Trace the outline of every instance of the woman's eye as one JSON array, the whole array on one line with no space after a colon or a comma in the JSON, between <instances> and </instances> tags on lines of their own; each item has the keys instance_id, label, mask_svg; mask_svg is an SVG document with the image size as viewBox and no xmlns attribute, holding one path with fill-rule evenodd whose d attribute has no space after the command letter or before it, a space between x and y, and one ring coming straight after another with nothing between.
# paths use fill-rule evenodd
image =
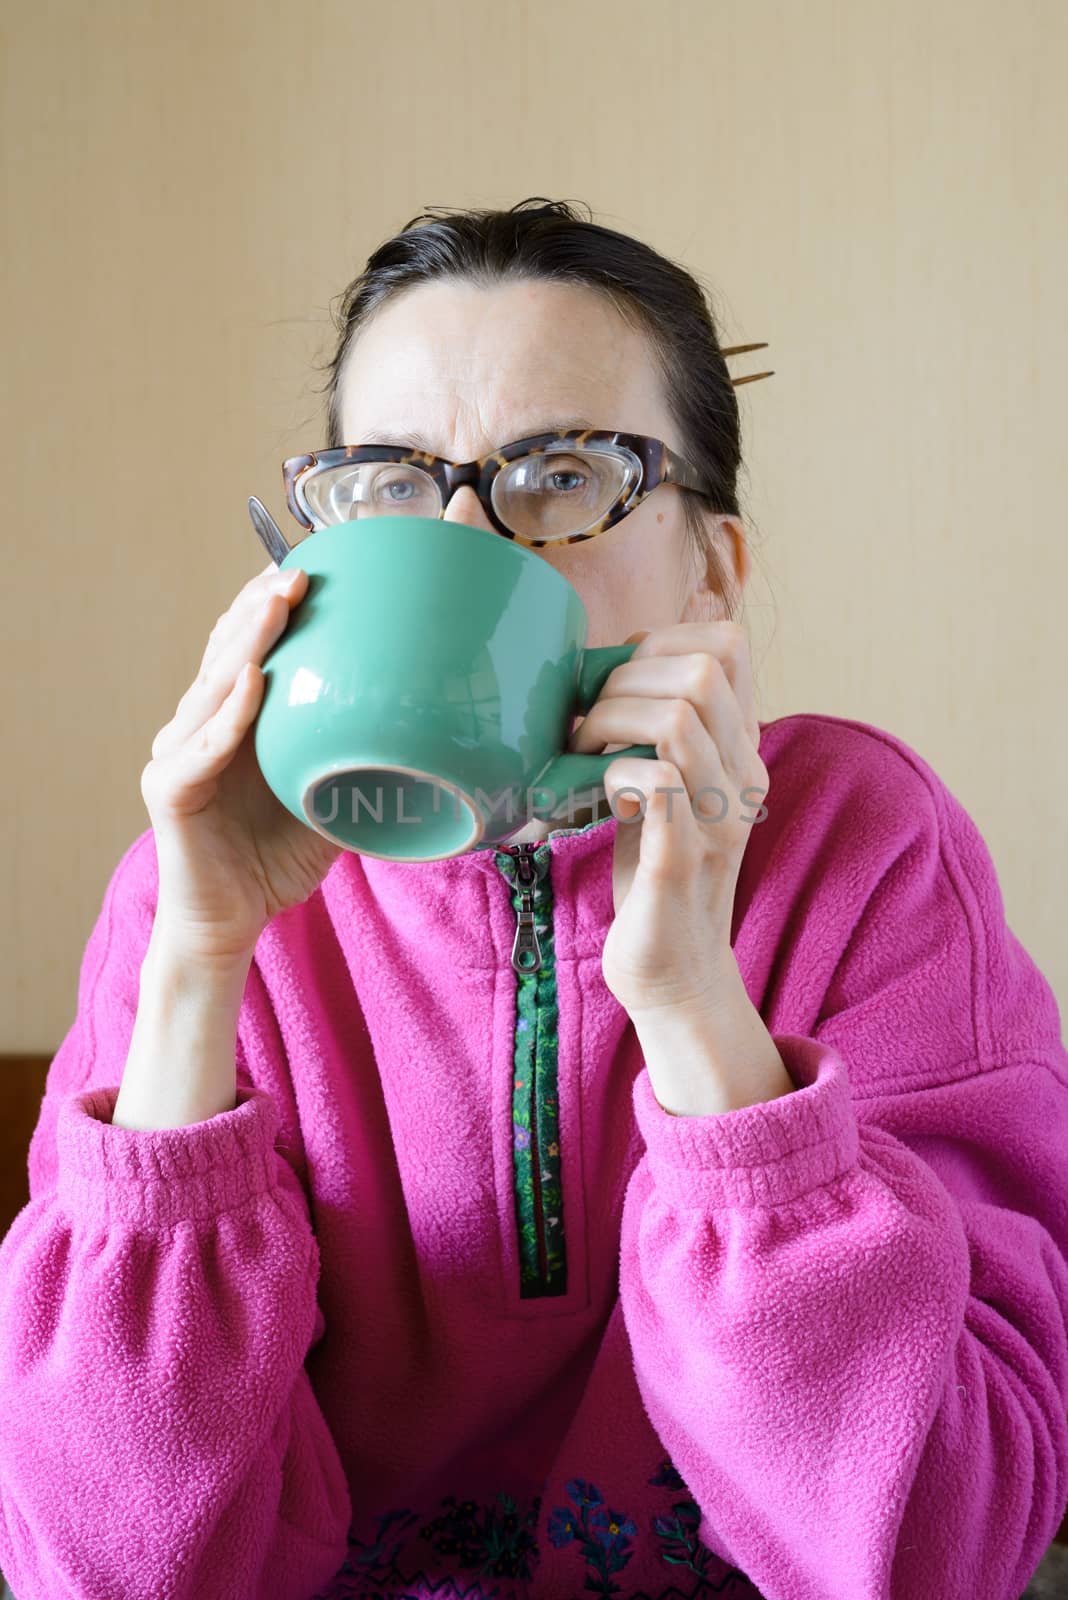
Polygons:
<instances>
[{"instance_id":1,"label":"woman's eye","mask_svg":"<svg viewBox=\"0 0 1068 1600\"><path fill-rule=\"evenodd\" d=\"M555 486L565 491L575 488L575 484L560 484L560 478L578 480L582 475L572 469L561 469L552 472L550 476Z\"/></svg>"},{"instance_id":2,"label":"woman's eye","mask_svg":"<svg viewBox=\"0 0 1068 1600\"><path fill-rule=\"evenodd\" d=\"M386 484L383 487L387 497L397 500L403 500L406 496L402 495L395 495L391 492L396 489L414 491L414 486L410 483L403 480L396 480Z\"/></svg>"}]
</instances>

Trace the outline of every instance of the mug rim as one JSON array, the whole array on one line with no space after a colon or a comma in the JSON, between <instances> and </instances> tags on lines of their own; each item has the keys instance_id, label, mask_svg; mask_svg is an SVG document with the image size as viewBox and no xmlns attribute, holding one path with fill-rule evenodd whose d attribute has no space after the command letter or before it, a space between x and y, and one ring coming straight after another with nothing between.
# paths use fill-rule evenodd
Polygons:
<instances>
[{"instance_id":1,"label":"mug rim","mask_svg":"<svg viewBox=\"0 0 1068 1600\"><path fill-rule=\"evenodd\" d=\"M358 519L364 528L379 522L404 525L423 524L436 529L457 531L456 536L476 535L483 539L492 541L495 548L505 545L509 551L525 562L534 562L540 570L550 574L579 605L585 626L584 633L588 638L589 616L582 597L575 585L547 561L540 559L535 550L505 538L493 531L472 524L449 522L442 518L436 518L398 515ZM335 523L322 528L314 529L289 550L278 570L289 570L293 566L300 566L300 551L309 542L324 535L351 530L352 523ZM445 535L451 538L454 534L450 532Z\"/></svg>"}]
</instances>

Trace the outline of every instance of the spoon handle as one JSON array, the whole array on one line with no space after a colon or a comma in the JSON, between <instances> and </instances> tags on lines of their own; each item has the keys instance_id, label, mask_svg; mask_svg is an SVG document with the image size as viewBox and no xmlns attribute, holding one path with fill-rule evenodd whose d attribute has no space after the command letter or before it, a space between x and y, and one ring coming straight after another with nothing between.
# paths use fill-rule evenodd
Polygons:
<instances>
[{"instance_id":1,"label":"spoon handle","mask_svg":"<svg viewBox=\"0 0 1068 1600\"><path fill-rule=\"evenodd\" d=\"M290 552L290 548L279 527L267 509L257 497L250 496L248 502L249 514L255 530L268 554L277 565L281 565L282 561Z\"/></svg>"}]
</instances>

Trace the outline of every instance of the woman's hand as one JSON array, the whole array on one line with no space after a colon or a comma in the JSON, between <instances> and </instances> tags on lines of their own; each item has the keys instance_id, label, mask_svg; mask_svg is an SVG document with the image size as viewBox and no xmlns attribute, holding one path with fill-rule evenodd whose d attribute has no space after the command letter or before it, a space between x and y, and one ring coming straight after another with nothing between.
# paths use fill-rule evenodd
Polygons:
<instances>
[{"instance_id":1,"label":"woman's hand","mask_svg":"<svg viewBox=\"0 0 1068 1600\"><path fill-rule=\"evenodd\" d=\"M300 567L282 573L272 561L243 587L211 631L197 677L181 699L171 720L154 737L150 760L141 774L141 790L153 827L159 867L159 889L154 938L165 939L184 955L214 963L239 962L251 956L262 928L276 913L309 897L342 849L295 818L276 798L264 780L255 757L252 730L266 683L259 664L287 626L291 610L305 594L308 578Z\"/></svg>"},{"instance_id":2,"label":"woman's hand","mask_svg":"<svg viewBox=\"0 0 1068 1600\"><path fill-rule=\"evenodd\" d=\"M568 749L596 752L605 746L643 743L656 746L657 759L621 757L606 769L604 787L619 821L614 845L613 888L616 915L605 941L602 962L605 983L629 1014L649 1018L666 1008L679 1014L716 1016L725 996L736 1006L739 980L730 941L734 896L742 859L754 819L769 788L769 776L758 752L759 734L746 636L739 623L717 622L679 623L630 635L626 642L642 638L631 657L610 673L595 704L574 731ZM638 789L645 799L616 795L624 787Z\"/></svg>"}]
</instances>

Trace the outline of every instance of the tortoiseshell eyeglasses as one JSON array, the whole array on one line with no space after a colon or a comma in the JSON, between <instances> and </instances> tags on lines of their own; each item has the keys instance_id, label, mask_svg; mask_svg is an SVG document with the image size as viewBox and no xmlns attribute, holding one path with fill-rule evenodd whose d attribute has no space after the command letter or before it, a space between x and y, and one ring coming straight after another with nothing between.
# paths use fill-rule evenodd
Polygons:
<instances>
[{"instance_id":1,"label":"tortoiseshell eyeglasses","mask_svg":"<svg viewBox=\"0 0 1068 1600\"><path fill-rule=\"evenodd\" d=\"M403 445L373 444L342 446L291 457L282 464L287 505L306 532L363 518L396 515L441 518L456 488L471 485L493 527L503 536L529 547L570 544L590 539L613 527L665 481L707 496L711 489L701 473L661 440L628 432L574 428L524 437L472 461L459 463ZM736 385L773 374L760 373L732 380ZM766 346L753 344L722 351L724 355Z\"/></svg>"}]
</instances>

